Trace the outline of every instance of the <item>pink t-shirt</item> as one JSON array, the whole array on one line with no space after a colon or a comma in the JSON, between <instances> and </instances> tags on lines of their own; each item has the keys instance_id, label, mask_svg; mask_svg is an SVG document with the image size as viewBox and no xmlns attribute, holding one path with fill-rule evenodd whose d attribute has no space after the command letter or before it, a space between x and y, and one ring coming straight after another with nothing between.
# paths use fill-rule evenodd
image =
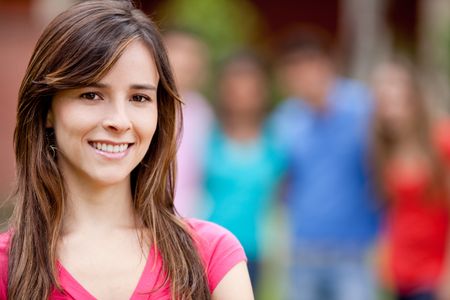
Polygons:
<instances>
[{"instance_id":1,"label":"pink t-shirt","mask_svg":"<svg viewBox=\"0 0 450 300\"><path fill-rule=\"evenodd\" d=\"M229 231L218 225L208 222L195 219L188 219L187 222L192 230L201 257L205 267L208 280L209 288L212 293L216 287L226 274L239 262L246 261L246 257L243 249L239 242ZM144 270L134 292L130 299L134 300L153 299L170 299L170 293L169 284L155 291L151 292L154 288L159 286L163 279L162 260L160 255L154 255L154 248L151 248ZM59 279L64 293L54 290L51 295L50 300L76 299L87 300L96 299L74 279L66 269L62 265L58 263ZM7 281L8 259L8 249L10 237L10 232L0 234L0 299L7 299Z\"/></svg>"}]
</instances>

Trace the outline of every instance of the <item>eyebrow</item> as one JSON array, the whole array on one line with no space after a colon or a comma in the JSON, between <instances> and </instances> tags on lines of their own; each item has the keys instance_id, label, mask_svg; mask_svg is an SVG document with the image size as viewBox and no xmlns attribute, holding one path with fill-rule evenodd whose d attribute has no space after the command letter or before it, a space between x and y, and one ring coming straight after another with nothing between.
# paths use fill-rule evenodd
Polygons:
<instances>
[{"instance_id":1,"label":"eyebrow","mask_svg":"<svg viewBox=\"0 0 450 300\"><path fill-rule=\"evenodd\" d=\"M157 89L156 86L155 86L151 84L134 84L130 86L131 89L150 90L155 90ZM102 83L93 83L86 86L88 87L105 88L109 88L109 85Z\"/></svg>"},{"instance_id":2,"label":"eyebrow","mask_svg":"<svg viewBox=\"0 0 450 300\"><path fill-rule=\"evenodd\" d=\"M153 85L149 84L135 84L130 86L132 87L130 88L135 89L139 89L150 90L154 90L158 89Z\"/></svg>"}]
</instances>

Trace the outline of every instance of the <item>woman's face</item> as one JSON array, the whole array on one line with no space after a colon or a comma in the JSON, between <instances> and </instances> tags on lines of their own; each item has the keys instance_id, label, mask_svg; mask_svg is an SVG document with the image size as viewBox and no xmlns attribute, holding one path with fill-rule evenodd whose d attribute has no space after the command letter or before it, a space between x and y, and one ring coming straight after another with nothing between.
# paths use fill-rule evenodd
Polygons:
<instances>
[{"instance_id":1,"label":"woman's face","mask_svg":"<svg viewBox=\"0 0 450 300\"><path fill-rule=\"evenodd\" d=\"M46 126L54 128L56 139L58 158L58 165L66 180L72 179L87 183L105 186L127 181L131 172L143 158L148 149L157 125L157 107L156 90L159 78L152 54L142 41L134 41L128 46L112 68L99 82L91 86L61 91L54 95Z\"/></svg>"},{"instance_id":2,"label":"woman's face","mask_svg":"<svg viewBox=\"0 0 450 300\"><path fill-rule=\"evenodd\" d=\"M409 128L414 121L413 100L414 95L412 93L411 78L407 71L394 65L386 65L381 67L375 72L374 81L374 90L377 101L377 113L383 120L392 126L403 128Z\"/></svg>"},{"instance_id":3,"label":"woman's face","mask_svg":"<svg viewBox=\"0 0 450 300\"><path fill-rule=\"evenodd\" d=\"M242 62L235 62L234 65L229 66L222 76L219 88L221 96L222 106L226 109L228 113L240 115L246 115L250 116L261 113L263 111L265 104L267 95L266 90L267 89L265 76L262 70L250 63Z\"/></svg>"}]
</instances>

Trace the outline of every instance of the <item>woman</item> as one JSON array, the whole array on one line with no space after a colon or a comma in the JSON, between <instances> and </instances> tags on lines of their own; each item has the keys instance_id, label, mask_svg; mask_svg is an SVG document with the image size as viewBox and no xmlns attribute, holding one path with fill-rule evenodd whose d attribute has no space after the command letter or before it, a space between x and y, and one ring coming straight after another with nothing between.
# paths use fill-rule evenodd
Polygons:
<instances>
[{"instance_id":1,"label":"woman","mask_svg":"<svg viewBox=\"0 0 450 300\"><path fill-rule=\"evenodd\" d=\"M211 209L208 219L221 225L230 230L239 240L242 244L248 257L248 265L252 286L256 289L262 263L261 245L262 231L271 203L275 199L278 186L283 173L284 163L282 152L276 145L265 123L264 119L268 104L268 84L267 75L262 61L253 53L246 51L242 51L230 56L223 64L219 74L218 87L217 108L219 121L213 129L207 145L204 164L205 197Z\"/></svg>"},{"instance_id":2,"label":"woman","mask_svg":"<svg viewBox=\"0 0 450 300\"><path fill-rule=\"evenodd\" d=\"M193 217L201 215L202 209L200 201L201 197L201 185L203 173L202 160L206 142L213 120L213 112L208 101L201 92L209 67L208 60L208 49L207 45L200 36L186 29L174 28L165 31L163 36L179 93L184 105L182 109L183 119L183 133L177 153L177 183L175 189L175 208L180 215L186 217Z\"/></svg>"},{"instance_id":3,"label":"woman","mask_svg":"<svg viewBox=\"0 0 450 300\"><path fill-rule=\"evenodd\" d=\"M128 1L101 0L82 2L57 17L45 30L38 42L20 89L16 127L14 139L17 169L16 205L9 231L0 236L0 299L253 299L243 250L235 238L221 227L197 220L183 220L176 216L173 204L174 166L177 126L180 115L180 103L160 35L151 21Z\"/></svg>"},{"instance_id":4,"label":"woman","mask_svg":"<svg viewBox=\"0 0 450 300\"><path fill-rule=\"evenodd\" d=\"M387 251L387 259L386 270L397 299L437 299L438 294L448 273L448 268L445 261L448 254L449 200L447 182L450 159L450 127L448 123L433 124L426 113L425 104L412 68L405 62L395 61L380 66L375 73L374 88L376 99L376 111L374 121L373 143L374 163L380 189L387 201L387 210L385 240ZM440 299L448 299L442 292Z\"/></svg>"}]
</instances>

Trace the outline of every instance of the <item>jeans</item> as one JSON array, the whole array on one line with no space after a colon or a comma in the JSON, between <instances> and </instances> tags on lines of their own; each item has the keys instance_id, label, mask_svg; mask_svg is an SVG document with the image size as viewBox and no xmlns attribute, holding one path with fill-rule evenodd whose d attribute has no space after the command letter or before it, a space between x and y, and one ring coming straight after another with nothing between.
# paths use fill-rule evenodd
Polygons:
<instances>
[{"instance_id":1,"label":"jeans","mask_svg":"<svg viewBox=\"0 0 450 300\"><path fill-rule=\"evenodd\" d=\"M258 284L260 272L260 265L259 261L255 260L248 260L247 265L251 282L254 292L255 291L258 289L257 283Z\"/></svg>"},{"instance_id":2,"label":"jeans","mask_svg":"<svg viewBox=\"0 0 450 300\"><path fill-rule=\"evenodd\" d=\"M435 300L435 298L432 292L417 292L419 293L414 293L398 295L396 298L396 299L401 300Z\"/></svg>"},{"instance_id":3,"label":"jeans","mask_svg":"<svg viewBox=\"0 0 450 300\"><path fill-rule=\"evenodd\" d=\"M373 270L370 262L367 249L323 249L305 246L297 250L290 264L290 281L288 295L288 300L376 300L376 287Z\"/></svg>"}]
</instances>

